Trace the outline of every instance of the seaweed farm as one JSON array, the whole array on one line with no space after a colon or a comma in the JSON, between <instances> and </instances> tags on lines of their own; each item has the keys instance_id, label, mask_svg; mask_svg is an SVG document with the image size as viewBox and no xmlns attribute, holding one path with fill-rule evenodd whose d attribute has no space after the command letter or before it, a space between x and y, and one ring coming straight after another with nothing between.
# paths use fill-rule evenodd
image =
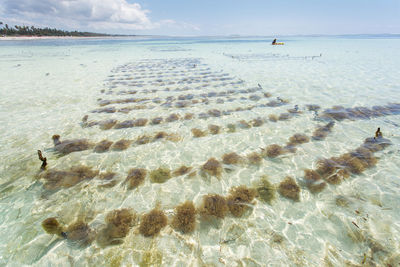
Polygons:
<instances>
[{"instance_id":1,"label":"seaweed farm","mask_svg":"<svg viewBox=\"0 0 400 267\"><path fill-rule=\"evenodd\" d=\"M372 39L367 43L351 38L293 38L285 41L286 46L272 47L262 38L219 39L215 38L145 39L110 38L89 40L3 41L0 46L0 77L1 154L0 175L0 266L329 266L400 266L400 260L400 166L400 68L399 39Z\"/></svg>"}]
</instances>

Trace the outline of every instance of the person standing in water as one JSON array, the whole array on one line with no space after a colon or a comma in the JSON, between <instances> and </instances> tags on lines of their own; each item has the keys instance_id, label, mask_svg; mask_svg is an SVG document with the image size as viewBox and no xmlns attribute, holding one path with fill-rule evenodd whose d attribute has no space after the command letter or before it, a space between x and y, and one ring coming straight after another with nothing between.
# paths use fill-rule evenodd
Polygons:
<instances>
[{"instance_id":1,"label":"person standing in water","mask_svg":"<svg viewBox=\"0 0 400 267\"><path fill-rule=\"evenodd\" d=\"M272 41L272 45L275 45L277 41L277 39L275 39Z\"/></svg>"}]
</instances>

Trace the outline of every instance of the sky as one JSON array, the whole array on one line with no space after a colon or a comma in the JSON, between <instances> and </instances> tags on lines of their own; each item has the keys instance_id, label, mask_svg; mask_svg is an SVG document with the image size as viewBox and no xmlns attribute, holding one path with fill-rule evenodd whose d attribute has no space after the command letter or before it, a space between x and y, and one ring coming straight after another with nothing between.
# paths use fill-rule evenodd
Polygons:
<instances>
[{"instance_id":1,"label":"sky","mask_svg":"<svg viewBox=\"0 0 400 267\"><path fill-rule=\"evenodd\" d=\"M117 34L158 35L183 36L226 36L230 35L265 36L327 34L378 34L385 33L400 34L400 0L248 0L244 1L232 0L97 0L0 0L0 21L13 25L33 25L37 27L48 27L69 30L86 31Z\"/></svg>"}]
</instances>

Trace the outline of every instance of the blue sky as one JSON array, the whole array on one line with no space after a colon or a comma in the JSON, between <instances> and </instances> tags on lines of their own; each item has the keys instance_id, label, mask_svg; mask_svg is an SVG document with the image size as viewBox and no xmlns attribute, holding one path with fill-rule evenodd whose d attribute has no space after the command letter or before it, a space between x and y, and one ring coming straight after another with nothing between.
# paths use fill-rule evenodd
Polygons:
<instances>
[{"instance_id":1,"label":"blue sky","mask_svg":"<svg viewBox=\"0 0 400 267\"><path fill-rule=\"evenodd\" d=\"M171 0L0 0L0 21L13 25L20 24L55 27L70 30L85 30L98 32L136 34L185 35L281 35L304 34L400 33L400 0L274 0L249 0L245 1L231 0L211 0L193 1Z\"/></svg>"}]
</instances>

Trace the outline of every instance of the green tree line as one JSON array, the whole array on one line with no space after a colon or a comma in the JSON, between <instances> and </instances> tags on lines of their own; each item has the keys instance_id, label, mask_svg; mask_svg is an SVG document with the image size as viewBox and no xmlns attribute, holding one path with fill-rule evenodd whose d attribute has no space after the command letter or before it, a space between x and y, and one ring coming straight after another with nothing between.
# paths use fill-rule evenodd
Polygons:
<instances>
[{"instance_id":1,"label":"green tree line","mask_svg":"<svg viewBox=\"0 0 400 267\"><path fill-rule=\"evenodd\" d=\"M7 24L3 24L3 22L0 22L0 35L11 36L74 36L85 37L104 36L108 36L107 34L103 34L87 32L71 31L65 31L53 28L45 27L47 28L37 28L33 26L20 26L16 25L14 26L10 26Z\"/></svg>"}]
</instances>

